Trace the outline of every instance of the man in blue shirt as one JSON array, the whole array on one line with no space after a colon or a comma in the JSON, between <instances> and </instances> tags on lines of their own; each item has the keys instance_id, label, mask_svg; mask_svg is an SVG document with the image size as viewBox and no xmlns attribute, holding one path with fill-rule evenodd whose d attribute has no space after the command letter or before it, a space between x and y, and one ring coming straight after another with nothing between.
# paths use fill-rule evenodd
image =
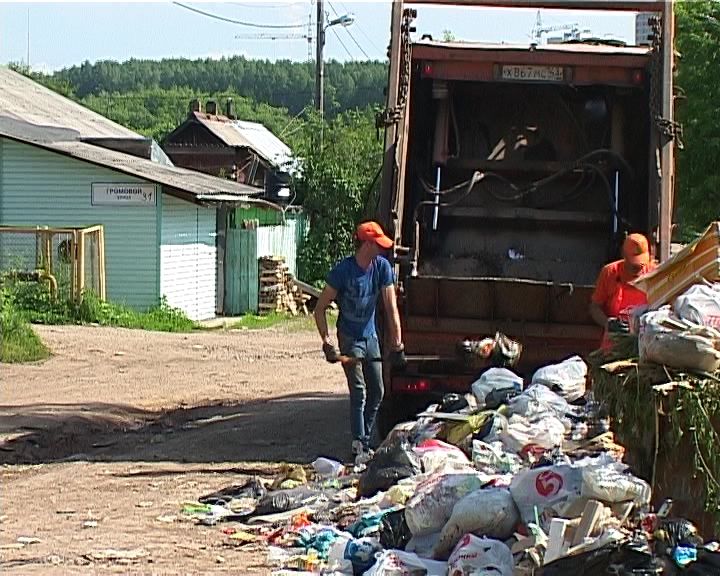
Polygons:
<instances>
[{"instance_id":1,"label":"man in blue shirt","mask_svg":"<svg viewBox=\"0 0 720 576\"><path fill-rule=\"evenodd\" d=\"M362 463L370 457L370 440L377 413L384 394L381 353L375 322L375 311L380 296L382 296L391 346L389 359L394 367L405 366L404 348L402 341L400 320L397 306L393 271L387 259L379 254L393 246L393 241L385 235L379 224L375 222L366 222L359 225L355 233L356 255L341 260L329 273L326 286L319 298L314 313L315 321L323 343L323 351L328 362L334 363L342 361L350 392L352 447L357 462ZM327 326L326 310L333 300L337 302L339 310L337 325L339 352L331 340Z\"/></svg>"}]
</instances>

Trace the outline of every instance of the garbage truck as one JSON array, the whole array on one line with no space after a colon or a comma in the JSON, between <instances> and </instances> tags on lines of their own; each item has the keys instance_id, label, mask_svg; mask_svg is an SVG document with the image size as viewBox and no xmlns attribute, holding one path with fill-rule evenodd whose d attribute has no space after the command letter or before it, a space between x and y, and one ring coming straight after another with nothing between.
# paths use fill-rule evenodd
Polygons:
<instances>
[{"instance_id":1,"label":"garbage truck","mask_svg":"<svg viewBox=\"0 0 720 576\"><path fill-rule=\"evenodd\" d=\"M669 258L673 207L674 149L680 135L673 113L673 2L649 0L422 0L414 3L394 2L392 8L389 76L386 107L378 116L378 127L384 129L384 156L380 192L372 209L395 243L393 256L398 282L398 298L408 365L402 370L385 369L386 393L379 420L384 429L446 392L466 392L483 367L458 361L458 344L501 333L523 345L522 357L515 369L526 376L539 366L595 350L602 334L587 312L594 283L601 266L617 258L625 234L638 231L648 234L657 260ZM643 13L651 32L636 45L587 35L555 43L487 43L441 39L422 34L422 9L429 4L461 5L469 16L471 7L594 9Z\"/></svg>"}]
</instances>

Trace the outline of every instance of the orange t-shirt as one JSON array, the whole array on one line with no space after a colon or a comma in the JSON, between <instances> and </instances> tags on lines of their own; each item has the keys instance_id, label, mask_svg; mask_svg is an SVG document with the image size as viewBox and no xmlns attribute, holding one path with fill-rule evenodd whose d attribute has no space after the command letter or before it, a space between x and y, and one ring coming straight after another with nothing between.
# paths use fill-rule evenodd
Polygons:
<instances>
[{"instance_id":1,"label":"orange t-shirt","mask_svg":"<svg viewBox=\"0 0 720 576\"><path fill-rule=\"evenodd\" d=\"M591 301L601 306L607 317L616 317L628 323L633 307L647 305L647 297L645 293L628 283L631 279L626 276L624 269L624 260L618 260L603 267L598 277ZM643 273L647 273L655 269L655 263L650 262ZM603 339L603 347L607 346L608 342L607 335Z\"/></svg>"}]
</instances>

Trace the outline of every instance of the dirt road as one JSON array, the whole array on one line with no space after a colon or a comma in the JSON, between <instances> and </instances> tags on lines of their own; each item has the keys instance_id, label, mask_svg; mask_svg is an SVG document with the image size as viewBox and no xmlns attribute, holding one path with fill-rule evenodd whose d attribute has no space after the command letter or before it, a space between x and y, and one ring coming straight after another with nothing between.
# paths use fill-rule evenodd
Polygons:
<instances>
[{"instance_id":1,"label":"dirt road","mask_svg":"<svg viewBox=\"0 0 720 576\"><path fill-rule=\"evenodd\" d=\"M315 333L284 328L255 331L203 332L182 335L90 327L38 327L38 331L55 356L39 365L0 365L0 450L2 497L0 516L0 569L5 573L28 574L143 574L268 573L263 551L233 545L219 527L202 527L183 521L179 513L182 503L241 480L244 474L272 473L276 462L308 463L321 454L348 459L350 440L347 423L347 396L341 370L323 362ZM134 551L135 559L88 560L89 555L107 549ZM40 540L21 547L19 536Z\"/></svg>"}]
</instances>

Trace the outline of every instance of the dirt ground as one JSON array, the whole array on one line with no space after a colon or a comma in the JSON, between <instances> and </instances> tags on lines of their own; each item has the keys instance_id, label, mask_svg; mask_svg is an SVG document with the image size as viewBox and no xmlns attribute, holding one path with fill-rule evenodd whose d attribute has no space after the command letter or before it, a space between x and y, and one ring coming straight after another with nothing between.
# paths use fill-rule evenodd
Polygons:
<instances>
[{"instance_id":1,"label":"dirt ground","mask_svg":"<svg viewBox=\"0 0 720 576\"><path fill-rule=\"evenodd\" d=\"M5 574L268 574L265 551L254 544L238 547L222 532L223 524L208 528L184 520L179 513L182 503L237 482L249 474L271 475L279 462L309 463L321 454L347 460L350 456L347 395L341 370L323 362L316 334L287 328L171 334L105 328L64 326L36 328L55 355L47 361L36 365L0 365L0 570ZM93 553L109 549L137 552L134 560L88 560ZM24 545L17 540L23 537L40 540Z\"/></svg>"}]
</instances>

